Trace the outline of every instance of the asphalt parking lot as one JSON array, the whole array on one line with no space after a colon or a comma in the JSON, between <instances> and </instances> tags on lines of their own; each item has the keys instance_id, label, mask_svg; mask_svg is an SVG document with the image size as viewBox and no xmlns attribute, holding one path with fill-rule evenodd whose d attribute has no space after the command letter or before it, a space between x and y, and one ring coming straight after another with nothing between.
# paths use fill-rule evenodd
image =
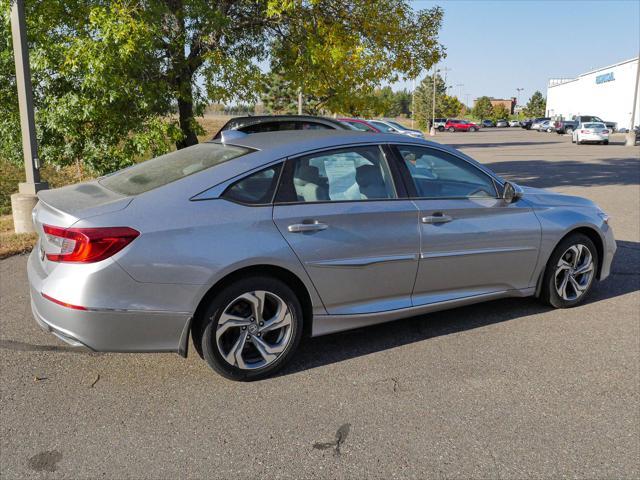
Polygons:
<instances>
[{"instance_id":1,"label":"asphalt parking lot","mask_svg":"<svg viewBox=\"0 0 640 480\"><path fill-rule=\"evenodd\" d=\"M569 137L514 129L492 129L474 133L441 133L435 140L455 146L516 182L591 198L610 214L619 245L611 277L595 287L587 303L571 310L552 310L531 299L502 300L305 341L293 363L278 377L248 384L230 382L213 373L194 352L185 360L173 354L101 354L77 352L38 328L29 310L24 255L0 261L0 358L1 366L0 477L5 478L404 478L640 478L640 147L624 147L622 136L614 136L610 145L572 145Z\"/></svg>"}]
</instances>

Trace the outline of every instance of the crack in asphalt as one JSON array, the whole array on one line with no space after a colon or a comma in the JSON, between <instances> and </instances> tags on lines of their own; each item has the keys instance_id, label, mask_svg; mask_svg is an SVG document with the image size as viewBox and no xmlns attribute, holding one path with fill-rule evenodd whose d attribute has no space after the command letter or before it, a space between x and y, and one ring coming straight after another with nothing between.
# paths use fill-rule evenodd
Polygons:
<instances>
[{"instance_id":1,"label":"crack in asphalt","mask_svg":"<svg viewBox=\"0 0 640 480\"><path fill-rule=\"evenodd\" d=\"M340 450L341 446L345 441L348 435L350 430L351 424L345 423L339 427L335 435L335 441L331 442L316 443L313 445L313 449L324 450L335 447L334 456L340 456L341 452Z\"/></svg>"}]
</instances>

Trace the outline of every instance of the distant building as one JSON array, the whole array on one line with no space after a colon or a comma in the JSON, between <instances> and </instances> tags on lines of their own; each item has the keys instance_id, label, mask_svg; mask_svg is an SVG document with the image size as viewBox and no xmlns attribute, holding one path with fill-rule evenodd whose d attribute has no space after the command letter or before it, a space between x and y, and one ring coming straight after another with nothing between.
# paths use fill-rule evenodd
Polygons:
<instances>
[{"instance_id":1,"label":"distant building","mask_svg":"<svg viewBox=\"0 0 640 480\"><path fill-rule=\"evenodd\" d=\"M584 73L575 78L549 79L547 94L546 113L548 117L568 119L578 115L595 115L606 121L616 122L618 128L630 128L636 77L638 70L638 57ZM640 108L636 107L636 115L634 126L640 124Z\"/></svg>"},{"instance_id":2,"label":"distant building","mask_svg":"<svg viewBox=\"0 0 640 480\"><path fill-rule=\"evenodd\" d=\"M509 112L510 114L514 114L514 110L516 106L517 100L514 96L508 99L500 99L489 97L491 104L495 108L499 105L503 105ZM475 99L476 103L478 99Z\"/></svg>"}]
</instances>

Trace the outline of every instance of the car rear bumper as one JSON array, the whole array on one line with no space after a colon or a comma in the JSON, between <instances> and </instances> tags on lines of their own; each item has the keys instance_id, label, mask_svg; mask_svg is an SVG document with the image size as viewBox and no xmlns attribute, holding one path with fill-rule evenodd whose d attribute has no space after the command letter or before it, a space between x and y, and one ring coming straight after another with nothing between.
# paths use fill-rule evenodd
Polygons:
<instances>
[{"instance_id":1,"label":"car rear bumper","mask_svg":"<svg viewBox=\"0 0 640 480\"><path fill-rule=\"evenodd\" d=\"M580 141L592 141L596 142L605 141L609 140L609 135L593 134L580 134L579 137Z\"/></svg>"},{"instance_id":2,"label":"car rear bumper","mask_svg":"<svg viewBox=\"0 0 640 480\"><path fill-rule=\"evenodd\" d=\"M191 315L185 312L154 311L137 309L133 305L131 309L116 308L118 309L84 307L80 309L62 305L44 297L42 291L46 286L46 275L38 262L36 248L29 257L27 268L30 286L31 306L34 317L41 328L52 333L62 340L73 346L79 347L83 346L95 351L126 352L179 352L182 348L184 331ZM82 289L78 278L74 278L75 289Z\"/></svg>"}]
</instances>

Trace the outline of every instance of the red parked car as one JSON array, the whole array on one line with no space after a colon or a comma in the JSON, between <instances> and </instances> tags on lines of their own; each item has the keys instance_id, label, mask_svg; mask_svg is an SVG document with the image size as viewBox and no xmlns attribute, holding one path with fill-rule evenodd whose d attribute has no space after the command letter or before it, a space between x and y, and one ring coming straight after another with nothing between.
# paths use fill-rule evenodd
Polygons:
<instances>
[{"instance_id":1,"label":"red parked car","mask_svg":"<svg viewBox=\"0 0 640 480\"><path fill-rule=\"evenodd\" d=\"M478 131L480 127L476 124L466 120L448 119L445 125L445 129L450 132L461 131L469 131L473 132Z\"/></svg>"},{"instance_id":2,"label":"red parked car","mask_svg":"<svg viewBox=\"0 0 640 480\"><path fill-rule=\"evenodd\" d=\"M337 118L336 120L341 121L339 122L345 123L354 128L361 131L366 131L370 132L381 133L381 130L365 120L360 119L356 118Z\"/></svg>"}]
</instances>

